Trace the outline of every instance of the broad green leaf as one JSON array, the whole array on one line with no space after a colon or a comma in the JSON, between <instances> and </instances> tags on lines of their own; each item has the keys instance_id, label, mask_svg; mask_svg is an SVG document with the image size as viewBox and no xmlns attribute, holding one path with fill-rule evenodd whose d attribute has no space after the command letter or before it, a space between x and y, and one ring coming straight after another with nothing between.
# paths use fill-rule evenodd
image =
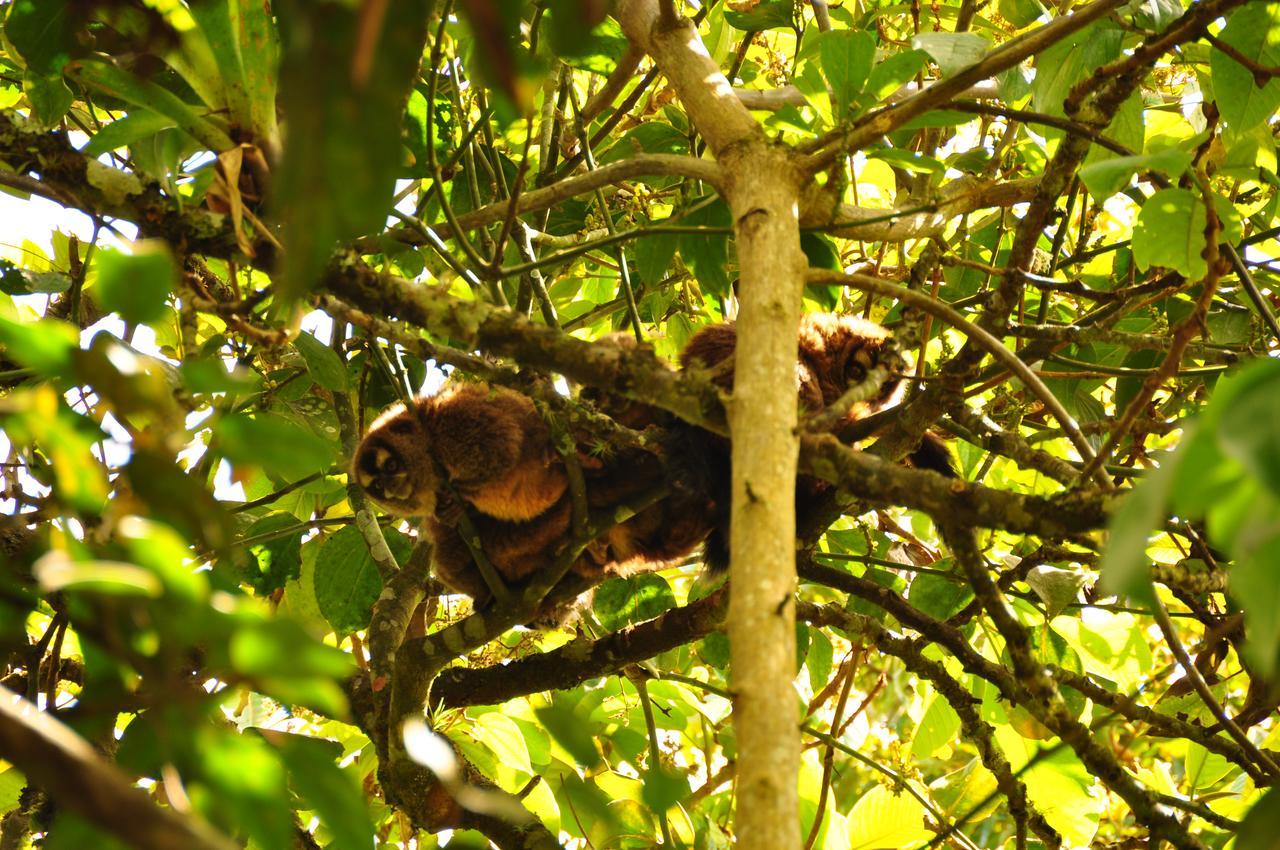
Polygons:
<instances>
[{"instance_id":1,"label":"broad green leaf","mask_svg":"<svg viewBox=\"0 0 1280 850\"><path fill-rule=\"evenodd\" d=\"M54 127L60 122L72 105L74 96L70 89L66 86L61 73L52 73L42 74L29 70L23 79L23 90L32 106L32 116L36 122L45 127Z\"/></svg>"},{"instance_id":2,"label":"broad green leaf","mask_svg":"<svg viewBox=\"0 0 1280 850\"><path fill-rule=\"evenodd\" d=\"M1241 824L1236 835L1235 850L1280 850L1280 787L1272 787L1259 799L1253 805Z\"/></svg>"},{"instance_id":3,"label":"broad green leaf","mask_svg":"<svg viewBox=\"0 0 1280 850\"><path fill-rule=\"evenodd\" d=\"M1001 16L1018 28L1025 27L1039 19L1046 11L1045 6L1038 0L999 0L998 7Z\"/></svg>"},{"instance_id":4,"label":"broad green leaf","mask_svg":"<svg viewBox=\"0 0 1280 850\"><path fill-rule=\"evenodd\" d=\"M646 808L651 812L665 812L687 796L690 790L688 779L682 774L662 766L645 772L642 799Z\"/></svg>"},{"instance_id":5,"label":"broad green leaf","mask_svg":"<svg viewBox=\"0 0 1280 850\"><path fill-rule=\"evenodd\" d=\"M1224 755L1210 752L1198 743L1188 740L1185 764L1185 773L1188 796L1200 796L1205 792L1210 790L1224 777L1236 768Z\"/></svg>"},{"instance_id":6,"label":"broad green leaf","mask_svg":"<svg viewBox=\"0 0 1280 850\"><path fill-rule=\"evenodd\" d=\"M881 785L876 785L860 798L848 815L849 827L849 850L878 850L890 847L913 847L933 839L933 833L924 826L928 819L928 815L922 804L913 796L905 792L898 794Z\"/></svg>"},{"instance_id":7,"label":"broad green leaf","mask_svg":"<svg viewBox=\"0 0 1280 850\"><path fill-rule=\"evenodd\" d=\"M360 785L352 773L336 766L332 742L308 738L300 735L281 735L277 738L290 783L307 808L315 811L332 836L332 846L352 850L374 847L375 828L368 811Z\"/></svg>"},{"instance_id":8,"label":"broad green leaf","mask_svg":"<svg viewBox=\"0 0 1280 850\"><path fill-rule=\"evenodd\" d=\"M234 633L229 641L228 658L234 670L242 675L279 680L314 678L329 679L340 679L353 673L354 661L349 654L305 635L298 624L286 618L260 619L255 615L242 617L233 625Z\"/></svg>"},{"instance_id":9,"label":"broad green leaf","mask_svg":"<svg viewBox=\"0 0 1280 850\"><path fill-rule=\"evenodd\" d=\"M968 584L929 573L923 573L913 577L908 593L908 598L912 605L935 619L946 619L962 610L974 596L972 589Z\"/></svg>"},{"instance_id":10,"label":"broad green leaf","mask_svg":"<svg viewBox=\"0 0 1280 850\"><path fill-rule=\"evenodd\" d=\"M291 301L311 290L338 242L381 229L390 210L395 180L399 168L401 120L412 83L421 62L433 0L410 0L389 4L368 63L357 79L352 64L361 28L357 9L344 2L303 3L299 0L286 0L275 5L282 37L281 104L289 126L276 186L276 210L287 210L282 237L287 252L279 285L283 301Z\"/></svg>"},{"instance_id":11,"label":"broad green leaf","mask_svg":"<svg viewBox=\"0 0 1280 850\"><path fill-rule=\"evenodd\" d=\"M1135 261L1142 270L1156 266L1174 269L1193 281L1205 277L1207 266L1202 254L1205 248L1205 213L1202 198L1188 189L1168 188L1156 192L1144 203L1134 230L1132 245ZM1237 240L1240 229L1239 215L1231 205L1215 195L1214 202L1222 224L1221 239L1229 242Z\"/></svg>"},{"instance_id":12,"label":"broad green leaf","mask_svg":"<svg viewBox=\"0 0 1280 850\"><path fill-rule=\"evenodd\" d=\"M960 726L960 718L947 700L936 694L925 711L911 740L911 752L914 758L925 759L939 754L956 745Z\"/></svg>"},{"instance_id":13,"label":"broad green leaf","mask_svg":"<svg viewBox=\"0 0 1280 850\"><path fill-rule=\"evenodd\" d=\"M6 357L32 369L46 377L65 376L71 371L79 338L72 325L55 319L45 319L29 323L0 318L0 349Z\"/></svg>"},{"instance_id":14,"label":"broad green leaf","mask_svg":"<svg viewBox=\"0 0 1280 850\"><path fill-rule=\"evenodd\" d=\"M209 802L217 807L220 818L231 817L261 848L291 846L294 833L286 774L279 754L257 735L239 733L232 730L203 726L194 732L199 749L197 756L200 775L208 784L213 797Z\"/></svg>"},{"instance_id":15,"label":"broad green leaf","mask_svg":"<svg viewBox=\"0 0 1280 850\"><path fill-rule=\"evenodd\" d=\"M1265 368L1241 391L1233 395L1229 404L1214 405L1222 411L1217 432L1218 444L1224 454L1238 462L1250 474L1269 487L1274 495L1280 496L1280 439L1275 430L1275 423L1280 420L1280 371L1275 368Z\"/></svg>"},{"instance_id":16,"label":"broad green leaf","mask_svg":"<svg viewBox=\"0 0 1280 850\"><path fill-rule=\"evenodd\" d=\"M285 586L286 582L299 576L301 568L301 550L303 529L292 514L282 513L273 513L255 522L244 533L245 538L254 538L270 532L282 531L288 528L296 528L295 532L288 535L267 540L249 547L251 568L246 578L258 596L265 596Z\"/></svg>"},{"instance_id":17,"label":"broad green leaf","mask_svg":"<svg viewBox=\"0 0 1280 850\"><path fill-rule=\"evenodd\" d=\"M156 239L135 243L131 254L115 249L103 250L97 259L98 277L95 293L98 301L105 310L118 313L126 322L145 323L153 322L165 315L166 300L176 284L178 268L166 244Z\"/></svg>"},{"instance_id":18,"label":"broad green leaf","mask_svg":"<svg viewBox=\"0 0 1280 850\"><path fill-rule=\"evenodd\" d=\"M594 594L593 610L602 625L610 631L616 631L624 626L652 619L675 605L675 598L670 586L664 578L654 573L646 573L627 578L611 579L598 587Z\"/></svg>"},{"instance_id":19,"label":"broad green leaf","mask_svg":"<svg viewBox=\"0 0 1280 850\"><path fill-rule=\"evenodd\" d=\"M1175 452L1160 466L1149 474L1127 494L1113 515L1109 527L1107 545L1101 561L1102 587L1106 593L1128 595L1141 602L1149 602L1154 592L1150 577L1149 562L1146 552L1149 537L1164 520L1171 495L1171 488L1181 456Z\"/></svg>"},{"instance_id":20,"label":"broad green leaf","mask_svg":"<svg viewBox=\"0 0 1280 850\"><path fill-rule=\"evenodd\" d=\"M870 72L865 87L865 94L871 97L873 103L878 102L912 80L927 66L929 55L921 50L911 50L892 54L875 65Z\"/></svg>"},{"instance_id":21,"label":"broad green leaf","mask_svg":"<svg viewBox=\"0 0 1280 850\"><path fill-rule=\"evenodd\" d=\"M281 475L289 479L297 479L328 468L335 458L337 447L277 414L262 413L253 418L243 414L234 414L224 417L215 428L216 444L233 463L243 463L261 467L269 473Z\"/></svg>"},{"instance_id":22,"label":"broad green leaf","mask_svg":"<svg viewBox=\"0 0 1280 850\"><path fill-rule=\"evenodd\" d=\"M819 35L819 53L823 71L830 85L833 115L838 124L852 117L853 105L866 83L871 72L876 50L876 40L870 33L847 30L833 30Z\"/></svg>"},{"instance_id":23,"label":"broad green leaf","mask_svg":"<svg viewBox=\"0 0 1280 850\"><path fill-rule=\"evenodd\" d=\"M171 117L146 109L139 108L122 117L106 125L94 135L82 150L87 156L97 157L104 153L126 147L166 129L176 126L176 122Z\"/></svg>"},{"instance_id":24,"label":"broad green leaf","mask_svg":"<svg viewBox=\"0 0 1280 850\"><path fill-rule=\"evenodd\" d=\"M468 731L477 741L491 750L504 765L526 774L533 774L528 748L525 742L523 731L512 719L498 711L483 713L469 725Z\"/></svg>"},{"instance_id":25,"label":"broad green leaf","mask_svg":"<svg viewBox=\"0 0 1280 850\"><path fill-rule=\"evenodd\" d=\"M56 271L38 272L19 268L9 261L0 259L0 291L10 295L47 294L57 294L67 291L71 285L71 278L65 273Z\"/></svg>"},{"instance_id":26,"label":"broad green leaf","mask_svg":"<svg viewBox=\"0 0 1280 850\"><path fill-rule=\"evenodd\" d=\"M834 649L831 641L823 631L815 629L810 632L810 639L805 662L812 691L817 694L827 684L832 672L834 659Z\"/></svg>"},{"instance_id":27,"label":"broad green leaf","mask_svg":"<svg viewBox=\"0 0 1280 850\"><path fill-rule=\"evenodd\" d=\"M27 67L38 75L60 74L64 66L73 56L82 54L85 49L75 38L83 24L84 10L75 4L42 0L14 0L5 19L4 34L25 62Z\"/></svg>"},{"instance_id":28,"label":"broad green leaf","mask_svg":"<svg viewBox=\"0 0 1280 850\"><path fill-rule=\"evenodd\" d=\"M601 759L593 732L597 726L582 712L582 705L567 694L556 692L549 705L535 709L535 713L545 729L574 759L581 766L591 768L600 764Z\"/></svg>"},{"instance_id":29,"label":"broad green leaf","mask_svg":"<svg viewBox=\"0 0 1280 850\"><path fill-rule=\"evenodd\" d=\"M1209 54L1215 98L1222 117L1237 135L1268 122L1280 105L1280 79L1271 78L1260 88L1252 72L1222 51L1214 49ZM1220 35L1221 39L1249 59L1264 67L1280 65L1280 8L1271 3L1248 3L1233 11Z\"/></svg>"},{"instance_id":30,"label":"broad green leaf","mask_svg":"<svg viewBox=\"0 0 1280 850\"><path fill-rule=\"evenodd\" d=\"M1240 558L1231 570L1230 583L1232 594L1239 601L1244 611L1247 639L1245 654L1260 676L1273 677L1280 669L1280 565L1275 562L1274 554L1276 545L1280 543L1280 511L1271 511L1271 533L1262 546L1248 555Z\"/></svg>"},{"instance_id":31,"label":"broad green leaf","mask_svg":"<svg viewBox=\"0 0 1280 850\"><path fill-rule=\"evenodd\" d=\"M912 37L911 48L928 53L938 65L944 77L950 76L983 58L991 49L991 43L983 36L970 32L925 32Z\"/></svg>"},{"instance_id":32,"label":"broad green leaf","mask_svg":"<svg viewBox=\"0 0 1280 850\"><path fill-rule=\"evenodd\" d=\"M1035 111L1060 116L1064 114L1063 103L1071 88L1100 66L1120 56L1122 34L1118 27L1108 21L1102 21L1083 28L1067 36L1036 55L1036 75L1031 87L1032 107Z\"/></svg>"},{"instance_id":33,"label":"broad green leaf","mask_svg":"<svg viewBox=\"0 0 1280 850\"><path fill-rule=\"evenodd\" d=\"M1107 159L1087 165L1080 170L1080 179L1096 199L1103 200L1117 193L1127 185L1135 173L1146 171L1155 171L1175 180L1184 173L1192 158L1190 154L1176 147L1171 147L1152 154L1118 157Z\"/></svg>"},{"instance_id":34,"label":"broad green leaf","mask_svg":"<svg viewBox=\"0 0 1280 850\"><path fill-rule=\"evenodd\" d=\"M1052 619L1077 600L1080 591L1092 578L1092 574L1080 569L1070 569L1055 567L1048 565L1038 565L1028 572L1026 581L1045 605L1046 618Z\"/></svg>"},{"instance_id":35,"label":"broad green leaf","mask_svg":"<svg viewBox=\"0 0 1280 850\"><path fill-rule=\"evenodd\" d=\"M642 281L653 286L662 280L671 264L677 248L679 240L675 234L661 234L639 239L635 242L634 256L636 271Z\"/></svg>"},{"instance_id":36,"label":"broad green leaf","mask_svg":"<svg viewBox=\"0 0 1280 850\"><path fill-rule=\"evenodd\" d=\"M345 634L364 628L368 625L373 605L382 591L382 580L364 539L357 527L350 525L341 529L325 542L316 557L315 580L316 597L322 613L337 633ZM400 533L388 529L384 533L389 548L400 564L407 559L410 546L408 540Z\"/></svg>"},{"instance_id":37,"label":"broad green leaf","mask_svg":"<svg viewBox=\"0 0 1280 850\"><path fill-rule=\"evenodd\" d=\"M765 0L747 12L725 11L724 20L734 28L747 31L760 31L774 29L790 29L793 24L793 3L789 0Z\"/></svg>"},{"instance_id":38,"label":"broad green leaf","mask_svg":"<svg viewBox=\"0 0 1280 850\"><path fill-rule=\"evenodd\" d=\"M131 104L169 117L180 128L214 152L226 151L236 146L230 136L201 114L204 108L185 103L170 91L153 82L145 80L119 67L110 60L97 58L85 58L68 65L67 74L83 85Z\"/></svg>"},{"instance_id":39,"label":"broad green leaf","mask_svg":"<svg viewBox=\"0 0 1280 850\"><path fill-rule=\"evenodd\" d=\"M48 463L35 462L28 469L43 482L53 486L55 499L75 509L95 513L102 510L109 491L105 471L93 453L93 445L103 437L96 424L68 409L52 386L45 384L30 390L12 393L0 399L0 427L14 445L22 448L38 447ZM0 340L5 329L0 321Z\"/></svg>"},{"instance_id":40,"label":"broad green leaf","mask_svg":"<svg viewBox=\"0 0 1280 850\"><path fill-rule=\"evenodd\" d=\"M219 360L203 359L185 359L178 368L183 383L192 393L225 393L246 394L255 392L262 387L262 379L258 374L238 365L234 366L229 370L227 364Z\"/></svg>"},{"instance_id":41,"label":"broad green leaf","mask_svg":"<svg viewBox=\"0 0 1280 850\"><path fill-rule=\"evenodd\" d=\"M292 344L305 360L312 378L321 386L332 391L345 391L348 386L347 372L342 360L332 348L322 343L309 333L303 331Z\"/></svg>"},{"instance_id":42,"label":"broad green leaf","mask_svg":"<svg viewBox=\"0 0 1280 850\"><path fill-rule=\"evenodd\" d=\"M209 549L220 553L230 544L232 535L230 519L223 508L201 482L182 471L171 456L152 447L142 446L136 448L125 470L135 496L147 506L151 516L172 526L191 539L199 542Z\"/></svg>"}]
</instances>

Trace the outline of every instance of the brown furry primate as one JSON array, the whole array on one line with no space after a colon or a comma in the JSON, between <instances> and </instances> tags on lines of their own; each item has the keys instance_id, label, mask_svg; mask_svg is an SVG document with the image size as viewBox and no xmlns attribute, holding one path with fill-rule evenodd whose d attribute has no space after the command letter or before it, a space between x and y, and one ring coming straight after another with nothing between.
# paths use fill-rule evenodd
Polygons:
<instances>
[{"instance_id":1,"label":"brown furry primate","mask_svg":"<svg viewBox=\"0 0 1280 850\"><path fill-rule=\"evenodd\" d=\"M517 392L481 384L459 384L387 412L374 422L355 455L351 472L373 499L394 513L424 518L424 531L434 540L434 572L445 585L482 603L491 595L458 528L465 509L486 557L506 583L517 583L553 565L571 534L572 503L564 461L553 446L550 431L530 400ZM659 433L656 453L638 448L616 448L599 457L579 449L589 507L596 511L621 507L670 480L672 492L664 499L602 533L576 559L571 570L586 577L623 572L640 565L668 563L686 556L706 541L706 562L714 569L728 565L729 442L655 408L601 392L583 395L625 427ZM795 387L803 410L815 412L826 408L893 353L885 328L856 318L812 313L802 321ZM717 386L731 391L736 330L732 324L719 324L695 334L680 357L683 367L709 369ZM886 406L900 382L892 378L870 399L851 406L841 423L852 423ZM803 516L830 487L817 479L802 477L797 486L797 509ZM922 464L950 472L944 448L939 458Z\"/></svg>"},{"instance_id":2,"label":"brown furry primate","mask_svg":"<svg viewBox=\"0 0 1280 850\"><path fill-rule=\"evenodd\" d=\"M800 327L796 379L799 402L803 412L818 413L836 402L850 388L864 381L872 369L880 364L902 365L887 329L875 323L855 317L816 313L803 316ZM730 477L730 445L726 439L695 428L706 454L712 458L711 468L717 472L712 497L717 509L716 527L707 538L705 560L710 571L727 569L729 559L728 544ZM731 393L734 381L733 360L736 348L736 327L729 322L705 328L691 339L681 354L682 367L708 370L715 384ZM851 405L831 430L838 435L847 426L883 409L895 399L901 387L901 379L893 377L883 382L874 396ZM908 460L914 466L931 469L952 478L955 474L947 450L938 437L928 434ZM831 490L831 485L820 479L801 475L797 480L796 505L798 517L806 517Z\"/></svg>"},{"instance_id":3,"label":"brown furry primate","mask_svg":"<svg viewBox=\"0 0 1280 850\"><path fill-rule=\"evenodd\" d=\"M354 456L352 473L371 498L395 514L424 518L424 531L433 539L433 569L440 582L483 603L491 596L459 527L465 509L488 561L505 582L514 584L552 566L568 541L572 518L572 501L564 461L553 445L550 431L530 400L517 392L484 384L456 384L433 396L414 399L411 405L394 407L374 422ZM710 484L687 481L664 500L605 531L576 558L571 570L586 577L617 573L639 563L661 563L689 554L711 530L710 505L702 509ZM595 510L619 508L668 480L662 457L640 449L623 449L602 458L582 454L588 508ZM683 451L675 445L669 454ZM687 457L685 465L699 462Z\"/></svg>"}]
</instances>

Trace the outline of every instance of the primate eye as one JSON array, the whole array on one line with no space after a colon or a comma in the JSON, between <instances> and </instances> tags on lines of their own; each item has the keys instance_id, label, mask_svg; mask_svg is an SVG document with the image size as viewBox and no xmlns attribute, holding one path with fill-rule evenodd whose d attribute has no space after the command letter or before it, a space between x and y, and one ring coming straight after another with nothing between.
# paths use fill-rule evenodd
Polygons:
<instances>
[{"instance_id":1,"label":"primate eye","mask_svg":"<svg viewBox=\"0 0 1280 850\"><path fill-rule=\"evenodd\" d=\"M400 460L393 456L388 456L383 459L380 470L381 472L389 474L394 474L400 471L402 467Z\"/></svg>"}]
</instances>

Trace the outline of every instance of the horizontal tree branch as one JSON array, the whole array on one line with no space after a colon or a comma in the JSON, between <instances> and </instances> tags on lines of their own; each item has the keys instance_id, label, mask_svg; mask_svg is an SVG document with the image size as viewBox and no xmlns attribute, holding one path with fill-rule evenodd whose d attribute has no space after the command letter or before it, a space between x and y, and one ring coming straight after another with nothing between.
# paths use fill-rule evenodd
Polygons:
<instances>
[{"instance_id":1,"label":"horizontal tree branch","mask_svg":"<svg viewBox=\"0 0 1280 850\"><path fill-rule=\"evenodd\" d=\"M700 638L720 628L726 611L727 595L724 587L708 596L682 607L670 610L653 620L625 628L592 642L575 641L555 650L484 669L452 668L443 672L434 683L431 693L432 704L447 708L498 704L514 698L543 691L571 688L587 680L613 674L625 667Z\"/></svg>"}]
</instances>

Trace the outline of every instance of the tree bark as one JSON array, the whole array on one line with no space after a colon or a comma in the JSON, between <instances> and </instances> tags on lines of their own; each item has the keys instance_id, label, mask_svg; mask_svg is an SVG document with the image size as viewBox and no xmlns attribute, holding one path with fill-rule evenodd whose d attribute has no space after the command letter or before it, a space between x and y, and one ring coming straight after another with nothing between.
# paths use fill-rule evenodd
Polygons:
<instances>
[{"instance_id":1,"label":"tree bark","mask_svg":"<svg viewBox=\"0 0 1280 850\"><path fill-rule=\"evenodd\" d=\"M740 271L740 297L734 395L728 409L732 443L731 585L728 621L735 728L739 750L735 836L740 850L798 850L801 842L797 785L800 757L798 701L793 687L795 643L795 525L794 498L798 451L795 379L804 274L808 265L799 240L800 189L804 179L795 154L768 141L762 129L739 100L688 20L663 17L656 0L633 0L619 4L618 17L630 41L650 54L676 91L723 173L721 189L733 216Z\"/></svg>"}]
</instances>

